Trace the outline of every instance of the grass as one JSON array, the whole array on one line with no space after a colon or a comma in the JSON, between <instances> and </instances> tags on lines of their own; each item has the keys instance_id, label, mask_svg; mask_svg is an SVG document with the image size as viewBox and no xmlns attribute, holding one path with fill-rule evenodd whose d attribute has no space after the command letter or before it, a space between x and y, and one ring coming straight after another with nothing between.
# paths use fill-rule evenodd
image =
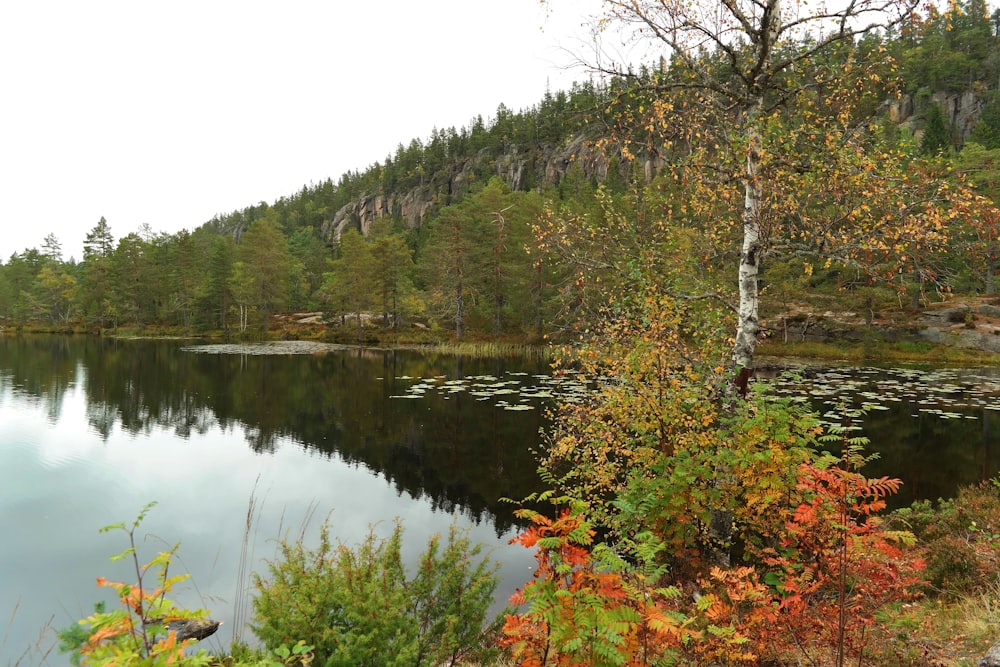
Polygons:
<instances>
[{"instance_id":1,"label":"grass","mask_svg":"<svg viewBox=\"0 0 1000 667\"><path fill-rule=\"evenodd\" d=\"M991 365L1000 364L1000 355L980 350L942 345L921 341L907 341L893 342L879 341L851 342L847 341L829 342L804 341L784 343L770 340L761 343L756 350L760 357L789 357L826 360L839 360L855 362L881 362L922 363L940 365Z\"/></svg>"},{"instance_id":2,"label":"grass","mask_svg":"<svg viewBox=\"0 0 1000 667\"><path fill-rule=\"evenodd\" d=\"M45 664L48 658L56 648L55 635L55 630L52 624L54 615L40 628L34 641L18 656L12 662L9 657L5 667L18 667L39 664ZM6 654L6 650L20 605L20 600L16 600L8 620L6 629L0 634L0 659Z\"/></svg>"},{"instance_id":3,"label":"grass","mask_svg":"<svg viewBox=\"0 0 1000 667\"><path fill-rule=\"evenodd\" d=\"M925 599L887 611L883 619L896 631L896 639L918 653L916 664L937 665L943 667L975 667L980 659L1000 638L997 629L1000 625L1000 580L986 590L971 594L953 602L946 602L940 599Z\"/></svg>"},{"instance_id":4,"label":"grass","mask_svg":"<svg viewBox=\"0 0 1000 667\"><path fill-rule=\"evenodd\" d=\"M551 355L552 351L550 347L510 342L462 342L442 343L420 346L402 346L422 351L478 358L487 358L512 357L530 359L547 360Z\"/></svg>"},{"instance_id":5,"label":"grass","mask_svg":"<svg viewBox=\"0 0 1000 667\"><path fill-rule=\"evenodd\" d=\"M251 533L255 526L257 515L256 511L257 505L256 493L260 478L260 474L258 474L250 493L237 572L237 579L233 618L234 618L231 643L235 646L244 644L243 631L247 626L249 617L248 583L250 579L248 566L252 559L251 548Z\"/></svg>"}]
</instances>

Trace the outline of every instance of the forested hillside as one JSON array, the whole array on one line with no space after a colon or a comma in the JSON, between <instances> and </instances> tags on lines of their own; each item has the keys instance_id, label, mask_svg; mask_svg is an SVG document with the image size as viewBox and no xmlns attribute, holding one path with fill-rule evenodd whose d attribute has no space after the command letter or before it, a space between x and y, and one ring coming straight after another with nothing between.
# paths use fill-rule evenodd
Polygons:
<instances>
[{"instance_id":1,"label":"forested hillside","mask_svg":"<svg viewBox=\"0 0 1000 667\"><path fill-rule=\"evenodd\" d=\"M707 113L702 99L659 84L691 63L665 60L622 72L600 72L568 91L545 92L537 106L517 111L502 106L460 128L435 129L368 167L316 184L271 203L260 202L173 235L147 228L117 239L113 228L128 221L95 221L79 261L67 259L54 236L0 263L0 325L87 329L155 326L186 332L260 333L282 312L317 313L343 337L377 330L437 330L437 337L539 339L573 333L622 286L655 279L693 295L707 293L735 302L735 291L718 271L738 264L732 233L715 225L740 197L740 171L732 169L739 146L724 146L713 126L727 119ZM870 310L916 305L947 294L993 292L999 215L991 205L1000 195L1000 12L991 13L983 0L968 0L817 53L804 68L782 72L765 104L773 115L762 164L767 172L769 154L793 155L764 207L791 234L773 237L761 260L762 283L779 305L825 290L841 292ZM822 71L841 71L857 59L881 63L875 70L860 70L852 91L826 90ZM726 53L705 51L699 63L721 82L733 76ZM809 105L781 115L783 90L810 90ZM818 229L818 211L840 206L840 219ZM827 178L818 179L810 166L828 161ZM884 180L859 176L879 166Z\"/></svg>"},{"instance_id":2,"label":"forested hillside","mask_svg":"<svg viewBox=\"0 0 1000 667\"><path fill-rule=\"evenodd\" d=\"M835 395L819 382L794 388L755 380L757 344L797 314L825 311L851 312L864 345L878 343L881 323L898 313L922 314L933 303L993 293L1000 236L1000 17L981 0L919 5L919 0L854 0L848 2L602 0L604 35L666 55L639 68L604 58L588 83L544 96L534 108L472 119L467 127L436 130L364 170L214 219L194 230L168 236L148 229L116 239L106 219L94 224L80 262L66 261L56 237L0 265L0 312L5 326L118 328L374 339L573 340L556 353L566 374L584 380L587 389L552 401L536 448L538 477L514 514L527 525L514 541L533 551L536 564L499 621L477 635L490 592L488 572L453 567L480 552L435 540L410 580L398 556L401 537L334 547L323 534L319 550L284 540L267 574L254 577L253 631L280 664L462 664L635 666L694 665L965 665L995 646L977 665L1000 665L996 602L1000 560L1000 480L988 454L996 433L997 378L978 368L960 385L931 372L931 399L921 404L909 379L885 384L878 368L822 374L848 391ZM154 643L162 607L184 621L204 618L165 602L170 551L151 561L165 570L156 592L117 583L125 611L96 612L60 638L86 661L208 664L209 655L181 655L176 632ZM980 473L982 483L948 499L887 511L903 480L866 472L888 428L914 457L931 457L948 475L955 457ZM999 299L952 309L954 327L978 332L977 316L993 313L983 337L1000 340ZM488 431L497 450L529 447L493 425L471 423L457 395L455 428ZM436 452L411 438L394 439L387 452L411 468ZM948 428L982 442L952 456L934 442ZM311 426L330 429L330 409L302 387ZM975 398L958 412L944 412L939 397L965 394ZM226 664L247 665L248 647L235 646ZM447 455L462 461L460 440L444 434ZM874 426L873 411L892 411L900 419ZM961 430L938 419L976 420ZM406 376L386 372L384 388Z\"/></svg>"}]
</instances>

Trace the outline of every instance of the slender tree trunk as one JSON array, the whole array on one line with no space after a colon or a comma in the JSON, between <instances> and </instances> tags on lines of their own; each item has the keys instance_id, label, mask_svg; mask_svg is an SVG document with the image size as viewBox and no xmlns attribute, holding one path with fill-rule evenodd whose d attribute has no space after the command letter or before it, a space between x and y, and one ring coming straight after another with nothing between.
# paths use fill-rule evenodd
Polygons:
<instances>
[{"instance_id":1,"label":"slender tree trunk","mask_svg":"<svg viewBox=\"0 0 1000 667\"><path fill-rule=\"evenodd\" d=\"M504 303L503 297L497 294L494 300L494 317L493 330L494 336L499 336L502 334L503 326L503 321L502 310Z\"/></svg>"},{"instance_id":2,"label":"slender tree trunk","mask_svg":"<svg viewBox=\"0 0 1000 667\"><path fill-rule=\"evenodd\" d=\"M759 179L760 155L760 136L757 124L756 112L759 107L758 101L749 114L749 141L744 179L744 208L742 216L743 236L738 273L739 300L737 329L733 353L733 357L739 390L745 394L750 374L753 370L756 344L760 330L759 317L758 271L762 244L760 220L760 208L762 189Z\"/></svg>"},{"instance_id":3,"label":"slender tree trunk","mask_svg":"<svg viewBox=\"0 0 1000 667\"><path fill-rule=\"evenodd\" d=\"M456 306L455 323L456 321L456 339L462 339L464 334L464 304L463 285L460 279L456 284L455 294Z\"/></svg>"},{"instance_id":4,"label":"slender tree trunk","mask_svg":"<svg viewBox=\"0 0 1000 667\"><path fill-rule=\"evenodd\" d=\"M382 325L382 329L388 329L390 326L390 301L392 290L390 277L383 276L381 287Z\"/></svg>"},{"instance_id":5,"label":"slender tree trunk","mask_svg":"<svg viewBox=\"0 0 1000 667\"><path fill-rule=\"evenodd\" d=\"M496 213L498 228L498 239L494 249L494 255L493 260L494 264L493 297L494 314L493 331L494 336L501 336L503 325L503 316L502 311L505 300L504 289L504 276L503 253L505 246L504 219L500 212Z\"/></svg>"},{"instance_id":6,"label":"slender tree trunk","mask_svg":"<svg viewBox=\"0 0 1000 667\"><path fill-rule=\"evenodd\" d=\"M391 326L393 331L397 331L398 327L399 318L398 311L397 296L398 289L394 284L391 296Z\"/></svg>"},{"instance_id":7,"label":"slender tree trunk","mask_svg":"<svg viewBox=\"0 0 1000 667\"><path fill-rule=\"evenodd\" d=\"M464 274L463 268L464 264L464 260L462 246L461 227L456 224L453 227L453 241L456 252L454 266L456 271L455 296L455 303L456 311L455 315L456 329L456 339L462 339L464 335L464 286L463 282Z\"/></svg>"},{"instance_id":8,"label":"slender tree trunk","mask_svg":"<svg viewBox=\"0 0 1000 667\"><path fill-rule=\"evenodd\" d=\"M744 180L743 238L738 271L739 302L736 338L733 349L733 359L736 373L735 384L740 395L745 397L753 370L757 337L760 332L758 278L760 255L763 246L760 222L760 207L762 196L762 187L759 179L760 157L760 135L757 114L760 104L759 98L747 112L748 144ZM710 558L717 566L725 568L730 566L729 546L732 540L733 526L732 512L725 509L712 509L711 514L710 536L712 541ZM715 483L720 484L731 477L732 473L728 468L720 467L715 470Z\"/></svg>"},{"instance_id":9,"label":"slender tree trunk","mask_svg":"<svg viewBox=\"0 0 1000 667\"><path fill-rule=\"evenodd\" d=\"M994 275L996 268L997 257L995 252L991 248L987 254L986 278L985 283L985 293L988 295L993 295L995 291Z\"/></svg>"},{"instance_id":10,"label":"slender tree trunk","mask_svg":"<svg viewBox=\"0 0 1000 667\"><path fill-rule=\"evenodd\" d=\"M536 263L536 281L534 298L535 316L535 332L537 337L541 338L543 334L543 310L542 308L544 275L542 263L540 261Z\"/></svg>"},{"instance_id":11,"label":"slender tree trunk","mask_svg":"<svg viewBox=\"0 0 1000 667\"><path fill-rule=\"evenodd\" d=\"M761 223L761 204L763 197L763 184L760 176L762 136L761 131L764 91L769 83L772 56L781 27L781 0L766 0L762 7L763 12L759 24L749 35L754 49L752 79L748 88L743 110L743 125L746 131L747 145L745 168L743 176L744 206L742 216L743 234L738 275L739 298L737 332L733 352L733 359L740 393L745 395L750 376L753 372L756 343L760 332L758 276L763 246Z\"/></svg>"},{"instance_id":12,"label":"slender tree trunk","mask_svg":"<svg viewBox=\"0 0 1000 667\"><path fill-rule=\"evenodd\" d=\"M743 127L746 133L747 145L743 178L744 204L742 215L743 236L738 271L738 288L739 296L737 329L733 350L733 358L737 390L741 396L746 396L750 378L754 370L756 342L760 331L758 274L764 243L761 224L761 206L763 198L763 184L761 180L761 116L764 103L764 89L775 42L781 28L781 0L767 0L759 26L750 36L755 52L753 81L750 85L743 110ZM730 566L730 548L733 532L732 512L725 509L712 509L710 531L713 544L712 560L721 567ZM715 472L717 485L731 478L732 470L721 466Z\"/></svg>"}]
</instances>

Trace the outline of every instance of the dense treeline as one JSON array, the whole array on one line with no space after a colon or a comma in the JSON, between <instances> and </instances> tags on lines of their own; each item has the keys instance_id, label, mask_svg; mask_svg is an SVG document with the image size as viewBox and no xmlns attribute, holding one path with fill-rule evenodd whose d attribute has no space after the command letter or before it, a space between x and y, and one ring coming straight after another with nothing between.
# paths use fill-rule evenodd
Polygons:
<instances>
[{"instance_id":1,"label":"dense treeline","mask_svg":"<svg viewBox=\"0 0 1000 667\"><path fill-rule=\"evenodd\" d=\"M635 81L655 82L667 72L677 73L680 63L663 61L655 67L545 95L537 106L516 113L501 104L491 119L473 118L466 128L434 129L426 142L415 139L371 167L303 188L296 194L217 217L192 231L164 234L148 228L115 239L111 223L102 218L87 235L82 260L67 259L58 239L50 234L39 248L26 249L0 264L0 317L5 325L101 328L163 326L190 331L266 331L275 312L321 312L344 327L397 329L419 323L455 335L540 337L566 330L616 285L629 280L628 263L676 262L674 253L648 254L664 222L689 227L692 268L711 284L708 268L721 258L703 220L720 213L692 201L672 168L701 148L688 123L649 118L653 100ZM859 43L824 50L808 71L837 68L851 48L887 54L877 76L857 82L865 101L850 108L853 123L866 129L871 152L888 145L908 156L899 178L950 169L991 200L998 196L997 159L1000 155L1000 11L989 15L984 0L964 0L941 12L932 9L886 35L867 34ZM912 302L931 290L992 292L997 220L980 217L949 221L946 252L939 246L911 259L906 269L877 257L862 280L856 264L836 261L813 273L811 263L774 255L763 276L782 294L824 280L837 285L891 283ZM358 221L337 236L329 226L336 213L364 197L419 190L429 203L429 214L418 228L393 215L382 217L360 234ZM968 92L982 101L978 125L964 138L934 96ZM553 151L573 146L602 155L602 167L585 166L581 157L570 152L564 171L545 173ZM884 114L884 100L898 89L914 101L915 117L900 125ZM704 63L723 82L730 74L723 58L705 52ZM823 99L822 80L816 80L818 113L838 113L837 99ZM525 168L513 184L501 168L513 153ZM825 150L808 137L794 151ZM670 103L677 109L696 103L677 93ZM782 122L811 123L808 114Z\"/></svg>"}]
</instances>

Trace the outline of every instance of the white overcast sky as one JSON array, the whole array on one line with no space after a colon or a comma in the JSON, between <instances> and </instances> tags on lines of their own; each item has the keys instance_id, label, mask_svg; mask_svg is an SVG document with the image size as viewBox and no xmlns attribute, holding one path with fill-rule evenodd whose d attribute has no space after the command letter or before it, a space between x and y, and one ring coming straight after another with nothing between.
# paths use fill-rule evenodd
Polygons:
<instances>
[{"instance_id":1,"label":"white overcast sky","mask_svg":"<svg viewBox=\"0 0 1000 667\"><path fill-rule=\"evenodd\" d=\"M146 224L159 233L192 230L216 215L296 193L301 187L382 161L398 144L429 137L432 128L463 127L478 113L488 120L501 102L516 111L539 102L549 84L553 92L589 78L586 70L566 70L575 53L587 53L590 19L600 8L600 0L549 0L547 10L536 0L87 0L0 2L0 262L29 247L40 247L47 233L61 240L64 258L81 258L83 237L104 215L116 240Z\"/></svg>"}]
</instances>

